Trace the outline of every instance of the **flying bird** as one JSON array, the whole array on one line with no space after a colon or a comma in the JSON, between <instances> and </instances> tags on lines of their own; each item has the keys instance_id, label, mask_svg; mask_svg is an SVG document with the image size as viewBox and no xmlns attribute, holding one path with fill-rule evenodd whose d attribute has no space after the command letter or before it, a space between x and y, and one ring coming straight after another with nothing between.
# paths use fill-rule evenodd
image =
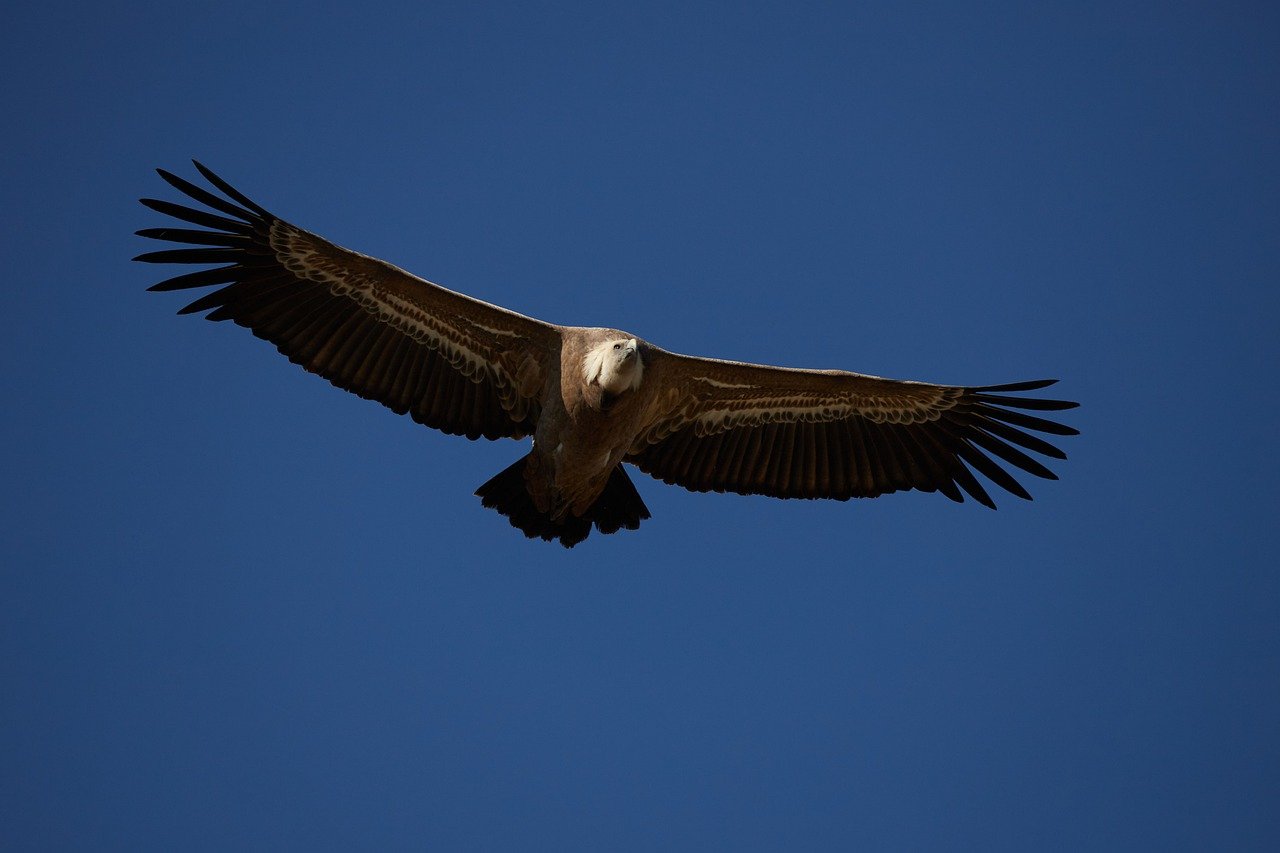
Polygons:
<instances>
[{"instance_id":1,"label":"flying bird","mask_svg":"<svg viewBox=\"0 0 1280 853\"><path fill-rule=\"evenodd\" d=\"M604 534L635 528L651 516L622 463L689 490L844 500L912 489L996 505L974 472L1022 499L1032 498L1001 462L1040 478L1058 479L1047 467L1023 451L1063 460L1066 454L1033 432L1066 437L1078 430L1025 412L1067 410L1077 403L1017 395L1052 385L1056 379L967 387L894 380L838 370L795 369L675 354L622 330L555 325L446 289L378 259L346 249L276 217L196 161L196 168L221 196L160 168L161 178L203 208L144 197L143 206L199 228L164 227L140 229L137 235L188 247L146 252L135 261L216 266L168 278L148 289L166 291L218 286L178 311L246 327L295 363L340 387L445 433L475 438L534 438L529 453L479 487L475 494L523 533L572 548L595 528Z\"/></svg>"}]
</instances>

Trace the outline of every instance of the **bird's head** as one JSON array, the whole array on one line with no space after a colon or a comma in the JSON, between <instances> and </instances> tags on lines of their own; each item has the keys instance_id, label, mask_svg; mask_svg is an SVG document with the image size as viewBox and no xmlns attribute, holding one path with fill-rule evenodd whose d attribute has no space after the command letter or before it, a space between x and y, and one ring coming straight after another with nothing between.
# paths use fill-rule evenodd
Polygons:
<instances>
[{"instance_id":1,"label":"bird's head","mask_svg":"<svg viewBox=\"0 0 1280 853\"><path fill-rule=\"evenodd\" d=\"M584 376L588 383L595 382L611 395L638 388L642 379L644 366L638 341L633 337L618 337L604 340L588 352L584 362Z\"/></svg>"}]
</instances>

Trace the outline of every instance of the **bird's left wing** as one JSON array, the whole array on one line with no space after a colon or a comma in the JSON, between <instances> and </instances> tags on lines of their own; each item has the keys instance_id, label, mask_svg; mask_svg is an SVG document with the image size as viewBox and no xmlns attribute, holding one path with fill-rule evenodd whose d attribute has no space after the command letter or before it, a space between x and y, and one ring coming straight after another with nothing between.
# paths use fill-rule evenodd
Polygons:
<instances>
[{"instance_id":1,"label":"bird's left wing","mask_svg":"<svg viewBox=\"0 0 1280 853\"><path fill-rule=\"evenodd\" d=\"M973 388L894 380L836 370L801 370L678 355L654 348L645 370L645 382L657 382L661 388L627 459L653 477L697 491L726 491L783 497L848 499L910 489L940 492L959 502L965 492L988 507L995 505L973 470L1012 493L1030 500L1025 490L996 459L1037 476L1056 480L1050 470L1018 448L1063 460L1066 454L1030 432L1072 436L1076 429L1019 410L1060 410L1075 407L1073 402L1009 395L1047 387L1054 379Z\"/></svg>"},{"instance_id":2,"label":"bird's left wing","mask_svg":"<svg viewBox=\"0 0 1280 853\"><path fill-rule=\"evenodd\" d=\"M272 215L197 162L196 167L224 198L163 170L157 171L171 185L207 208L201 209L153 199L141 199L145 206L202 229L167 227L142 229L139 236L196 246L143 253L135 259L145 262L222 265L170 278L149 289L161 291L225 285L181 309L180 313L208 311L207 320L231 320L274 344L289 359L338 386L444 432L475 438L521 437L534 431L547 373L559 364L560 328L451 291L380 260L338 246Z\"/></svg>"}]
</instances>

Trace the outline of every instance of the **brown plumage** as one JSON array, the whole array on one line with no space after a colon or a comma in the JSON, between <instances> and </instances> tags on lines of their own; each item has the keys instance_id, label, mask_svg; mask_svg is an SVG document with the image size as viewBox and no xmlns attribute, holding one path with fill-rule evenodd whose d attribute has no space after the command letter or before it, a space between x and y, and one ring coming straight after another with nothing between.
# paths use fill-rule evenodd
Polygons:
<instances>
[{"instance_id":1,"label":"brown plumage","mask_svg":"<svg viewBox=\"0 0 1280 853\"><path fill-rule=\"evenodd\" d=\"M159 169L165 181L208 209L143 198L143 205L197 227L144 228L138 235L190 246L146 253L135 260L219 266L169 278L149 289L161 291L218 286L178 313L207 312L207 320L231 320L270 342L293 362L343 388L446 433L476 438L535 438L529 454L480 487L476 494L527 535L574 546L594 527L604 533L636 528L650 514L621 464L626 461L658 479L690 489L799 498L872 497L899 490L939 491L956 502L968 495L990 507L996 506L974 471L1018 497L1031 497L999 462L1049 480L1056 475L1023 450L1060 460L1066 454L1032 432L1066 436L1077 430L1026 412L1072 409L1072 402L1013 395L1050 386L1055 379L971 388L892 380L842 371L789 369L673 354L621 330L552 325L445 289L382 261L337 246L272 215L197 162L197 168L223 197Z\"/></svg>"}]
</instances>

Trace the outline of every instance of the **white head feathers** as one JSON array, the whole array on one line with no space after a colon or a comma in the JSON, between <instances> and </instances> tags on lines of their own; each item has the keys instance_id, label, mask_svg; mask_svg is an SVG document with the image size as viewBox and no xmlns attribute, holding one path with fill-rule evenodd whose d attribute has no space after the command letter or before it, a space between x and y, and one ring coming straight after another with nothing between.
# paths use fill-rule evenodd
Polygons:
<instances>
[{"instance_id":1,"label":"white head feathers","mask_svg":"<svg viewBox=\"0 0 1280 853\"><path fill-rule=\"evenodd\" d=\"M619 394L625 391L637 389L641 383L644 367L635 337L624 340L614 340L602 342L586 354L583 365L584 378L587 383L596 382L606 391L612 394Z\"/></svg>"}]
</instances>

